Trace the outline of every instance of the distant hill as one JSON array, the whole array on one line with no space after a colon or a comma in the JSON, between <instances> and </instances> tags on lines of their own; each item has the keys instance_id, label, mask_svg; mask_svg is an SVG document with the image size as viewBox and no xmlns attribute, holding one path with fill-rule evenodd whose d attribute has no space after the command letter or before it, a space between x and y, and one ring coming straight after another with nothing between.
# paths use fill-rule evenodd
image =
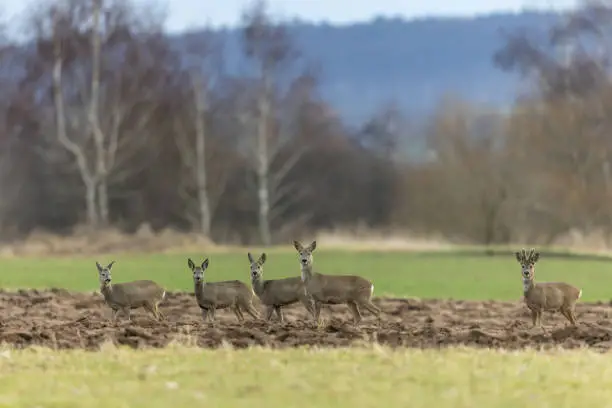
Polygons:
<instances>
[{"instance_id":1,"label":"distant hill","mask_svg":"<svg viewBox=\"0 0 612 408\"><path fill-rule=\"evenodd\" d=\"M368 22L339 26L295 22L290 25L290 31L305 56L319 63L322 69L322 94L350 123L360 123L382 103L393 99L409 112L418 115L425 113L447 92L455 93L477 103L485 103L503 107L514 99L518 83L518 77L500 70L492 64L492 54L504 43L501 30L514 31L525 27L541 36L561 16L555 13L526 11L518 14L495 14L471 18L429 18L417 20L388 19L380 18ZM238 69L242 65L237 30L225 30L219 33L228 43L227 54L231 69ZM202 34L196 31L182 36Z\"/></svg>"}]
</instances>

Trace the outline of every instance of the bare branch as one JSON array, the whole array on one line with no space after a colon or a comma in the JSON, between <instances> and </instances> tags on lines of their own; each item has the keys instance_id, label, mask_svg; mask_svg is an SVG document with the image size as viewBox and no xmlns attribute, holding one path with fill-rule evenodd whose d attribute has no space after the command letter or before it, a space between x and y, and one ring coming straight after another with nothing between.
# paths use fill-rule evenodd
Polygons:
<instances>
[{"instance_id":1,"label":"bare branch","mask_svg":"<svg viewBox=\"0 0 612 408\"><path fill-rule=\"evenodd\" d=\"M286 211L294 205L302 200L306 196L305 192L297 187L297 185L291 185L282 191L282 194L277 195L275 200L275 204L272 208L270 212L270 219L272 222L277 219L284 215Z\"/></svg>"},{"instance_id":2,"label":"bare branch","mask_svg":"<svg viewBox=\"0 0 612 408\"><path fill-rule=\"evenodd\" d=\"M299 162L299 161L309 149L305 146L300 146L297 150L292 153L289 158L284 161L280 168L272 172L270 186L273 191L279 187L284 179L287 175Z\"/></svg>"},{"instance_id":3,"label":"bare branch","mask_svg":"<svg viewBox=\"0 0 612 408\"><path fill-rule=\"evenodd\" d=\"M195 169L195 162L194 155L190 146L188 138L186 134L185 126L183 124L182 120L178 118L173 118L173 126L175 130L173 139L177 147L183 163L187 168L191 171Z\"/></svg>"},{"instance_id":4,"label":"bare branch","mask_svg":"<svg viewBox=\"0 0 612 408\"><path fill-rule=\"evenodd\" d=\"M82 179L85 183L89 183L93 182L93 176L87 165L87 161L85 153L81 147L68 138L66 128L64 100L62 93L62 58L60 40L56 37L54 40L54 56L53 79L54 97L56 116L57 137L60 143L69 151L73 154L78 165Z\"/></svg>"},{"instance_id":5,"label":"bare branch","mask_svg":"<svg viewBox=\"0 0 612 408\"><path fill-rule=\"evenodd\" d=\"M107 164L107 168L111 169L114 168L119 142L120 127L123 122L125 112L119 105L115 105L111 112L111 120L112 122L110 132L110 139L107 153L106 158Z\"/></svg>"}]
</instances>

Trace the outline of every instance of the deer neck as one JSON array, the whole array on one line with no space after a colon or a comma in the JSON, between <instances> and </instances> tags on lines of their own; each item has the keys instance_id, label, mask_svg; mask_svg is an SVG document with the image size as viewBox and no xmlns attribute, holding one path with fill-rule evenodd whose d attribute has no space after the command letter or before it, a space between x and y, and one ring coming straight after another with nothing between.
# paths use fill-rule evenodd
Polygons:
<instances>
[{"instance_id":1,"label":"deer neck","mask_svg":"<svg viewBox=\"0 0 612 408\"><path fill-rule=\"evenodd\" d=\"M112 295L113 289L112 284L110 283L102 283L100 287L100 291L105 298L107 298Z\"/></svg>"},{"instance_id":2,"label":"deer neck","mask_svg":"<svg viewBox=\"0 0 612 408\"><path fill-rule=\"evenodd\" d=\"M205 286L205 282L204 281L196 282L194 280L194 293L199 305L201 302L201 300L203 296L203 290Z\"/></svg>"},{"instance_id":3,"label":"deer neck","mask_svg":"<svg viewBox=\"0 0 612 408\"><path fill-rule=\"evenodd\" d=\"M254 278L252 277L251 279L253 290L257 295L261 295L263 292L264 286L264 282L262 278L260 277Z\"/></svg>"},{"instance_id":4,"label":"deer neck","mask_svg":"<svg viewBox=\"0 0 612 408\"><path fill-rule=\"evenodd\" d=\"M196 281L198 282L194 282L194 286L196 293L198 293L204 288L205 284L205 282L203 281Z\"/></svg>"},{"instance_id":5,"label":"deer neck","mask_svg":"<svg viewBox=\"0 0 612 408\"><path fill-rule=\"evenodd\" d=\"M312 273L313 275L312 269L312 265L308 265L306 266L302 266L301 269L301 280L305 283L309 282L312 278Z\"/></svg>"},{"instance_id":6,"label":"deer neck","mask_svg":"<svg viewBox=\"0 0 612 408\"><path fill-rule=\"evenodd\" d=\"M524 276L523 281L523 289L524 295L527 295L534 287L535 289L536 284L533 278L525 278Z\"/></svg>"}]
</instances>

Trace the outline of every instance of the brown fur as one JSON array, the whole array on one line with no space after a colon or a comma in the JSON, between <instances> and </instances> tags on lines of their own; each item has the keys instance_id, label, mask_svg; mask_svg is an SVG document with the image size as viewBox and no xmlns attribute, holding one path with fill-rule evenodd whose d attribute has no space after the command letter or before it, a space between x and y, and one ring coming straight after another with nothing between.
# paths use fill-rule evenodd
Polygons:
<instances>
[{"instance_id":1,"label":"brown fur","mask_svg":"<svg viewBox=\"0 0 612 408\"><path fill-rule=\"evenodd\" d=\"M156 321L166 317L160 312L158 307L165 297L165 289L153 281L149 280L141 280L112 284L110 270L115 262L113 261L105 268L96 262L99 274L101 292L104 297L106 303L113 311L113 320L116 321L117 315L120 310L131 320L131 309L142 307L149 311L154 317Z\"/></svg>"},{"instance_id":2,"label":"brown fur","mask_svg":"<svg viewBox=\"0 0 612 408\"><path fill-rule=\"evenodd\" d=\"M252 304L254 293L246 284L238 280L223 281L215 282L205 282L204 277L204 271L208 268L209 262L207 258L200 266L196 266L191 259L188 259L188 264L193 273L194 279L194 290L197 302L202 312L204 320L215 321L215 315L217 309L231 308L235 314L239 322L243 323L244 319L243 310L247 312L253 319L259 319L259 314Z\"/></svg>"},{"instance_id":3,"label":"brown fur","mask_svg":"<svg viewBox=\"0 0 612 408\"><path fill-rule=\"evenodd\" d=\"M294 246L300 255L301 273L301 277L308 293L312 297L314 304L314 318L319 323L321 304L346 304L349 308L353 316L353 320L354 324L358 324L362 319L359 307L363 307L380 319L380 309L371 303L371 299L373 292L373 283L363 277L352 275L327 275L314 272L312 266L313 262L312 253L316 247L316 241L313 241L309 247L305 248L298 241L294 241Z\"/></svg>"},{"instance_id":4,"label":"brown fur","mask_svg":"<svg viewBox=\"0 0 612 408\"><path fill-rule=\"evenodd\" d=\"M528 254L524 249L520 252L515 252L516 259L521 264L522 270L524 300L532 315L532 323L534 327L538 325L542 328L541 317L543 311L558 311L574 326L578 325L575 314L575 304L582 295L582 290L574 286L564 282L547 282L539 283L535 281L535 264L539 259L540 254L533 249Z\"/></svg>"},{"instance_id":5,"label":"brown fur","mask_svg":"<svg viewBox=\"0 0 612 408\"><path fill-rule=\"evenodd\" d=\"M280 321L284 322L282 307L299 302L303 304L307 311L314 317L314 311L311 298L306 292L304 284L300 277L291 277L273 280L263 280L263 265L268 257L264 252L256 262L249 252L248 257L251 267L251 279L253 290L266 309L266 320L270 320L275 311Z\"/></svg>"}]
</instances>

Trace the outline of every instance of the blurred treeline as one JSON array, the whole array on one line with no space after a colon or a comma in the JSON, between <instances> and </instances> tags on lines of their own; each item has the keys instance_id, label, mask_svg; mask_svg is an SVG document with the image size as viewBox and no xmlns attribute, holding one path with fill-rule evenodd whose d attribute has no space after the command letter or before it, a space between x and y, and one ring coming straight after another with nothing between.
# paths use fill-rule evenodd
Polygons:
<instances>
[{"instance_id":1,"label":"blurred treeline","mask_svg":"<svg viewBox=\"0 0 612 408\"><path fill-rule=\"evenodd\" d=\"M525 87L510 110L473 106L458 97L445 97L423 127L411 127L407 115L390 102L357 127L346 124L318 94L318 77L325 67L303 59L282 24L270 18L265 3L255 2L242 13L242 50L249 63L240 75L227 71L222 44L214 34L195 36L179 45L162 30L164 17L152 7L123 0L45 0L20 23L29 42L22 44L5 37L0 53L0 235L9 240L39 229L68 234L76 225L100 230L111 226L130 233L146 222L155 229L196 230L220 243L273 243L320 230L361 228L441 235L450 239L490 244L521 240L548 243L571 231L609 235L612 231L612 83L610 73L612 7L591 3L571 13L550 32L550 43L539 44L523 33L507 33L504 46L491 59L501 69L524 73ZM416 157L404 153L412 138L427 141L426 152Z\"/></svg>"}]
</instances>

